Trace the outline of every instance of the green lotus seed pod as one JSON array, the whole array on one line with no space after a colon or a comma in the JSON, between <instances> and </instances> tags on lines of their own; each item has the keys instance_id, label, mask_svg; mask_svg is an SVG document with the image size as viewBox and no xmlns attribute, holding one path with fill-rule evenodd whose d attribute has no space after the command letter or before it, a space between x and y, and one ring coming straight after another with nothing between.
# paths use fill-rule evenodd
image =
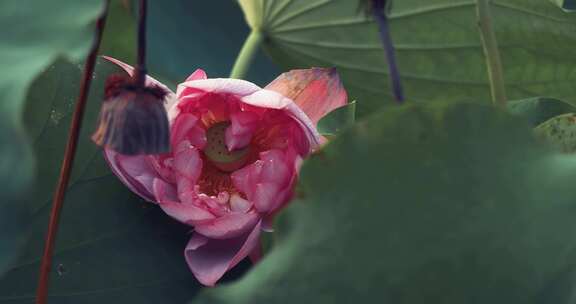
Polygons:
<instances>
[{"instance_id":1,"label":"green lotus seed pod","mask_svg":"<svg viewBox=\"0 0 576 304\"><path fill-rule=\"evenodd\" d=\"M210 127L206 132L207 144L204 150L205 156L218 168L223 171L228 172L234 171L240 168L247 162L250 152L249 146L238 150L229 151L226 145L225 138L225 134L226 130L231 123L227 121L217 123Z\"/></svg>"}]
</instances>

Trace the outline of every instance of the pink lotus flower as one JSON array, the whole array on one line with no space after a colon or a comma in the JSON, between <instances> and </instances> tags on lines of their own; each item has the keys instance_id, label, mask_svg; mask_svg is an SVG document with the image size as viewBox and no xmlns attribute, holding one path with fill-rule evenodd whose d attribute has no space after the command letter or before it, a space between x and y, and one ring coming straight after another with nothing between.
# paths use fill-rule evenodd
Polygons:
<instances>
[{"instance_id":1,"label":"pink lotus flower","mask_svg":"<svg viewBox=\"0 0 576 304\"><path fill-rule=\"evenodd\" d=\"M195 229L185 251L185 258L192 272L202 284L212 286L230 269L247 256L255 257L259 255L259 239L261 231L270 231L272 216L291 199L301 161L318 147L322 140L315 125L324 115L347 102L347 96L334 69L315 69L295 70L281 75L264 89L244 80L232 79L208 79L204 71L197 70L179 85L176 93L169 92L165 99L170 124L171 152L167 154L130 156L118 154L111 150L105 150L105 155L113 171L126 186L143 198L160 206L163 211L175 219ZM113 58L106 58L131 73L133 68ZM168 88L150 77L146 81Z\"/></svg>"}]
</instances>

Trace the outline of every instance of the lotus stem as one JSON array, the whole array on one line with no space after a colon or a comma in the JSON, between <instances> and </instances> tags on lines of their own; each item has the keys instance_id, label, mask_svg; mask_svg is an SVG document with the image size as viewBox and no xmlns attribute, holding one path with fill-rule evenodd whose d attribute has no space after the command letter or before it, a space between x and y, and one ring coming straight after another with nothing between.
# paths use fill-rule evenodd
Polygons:
<instances>
[{"instance_id":1,"label":"lotus stem","mask_svg":"<svg viewBox=\"0 0 576 304\"><path fill-rule=\"evenodd\" d=\"M235 62L229 78L244 79L255 57L262 40L263 36L262 32L257 29L253 29L247 38Z\"/></svg>"},{"instance_id":2,"label":"lotus stem","mask_svg":"<svg viewBox=\"0 0 576 304\"><path fill-rule=\"evenodd\" d=\"M60 216L66 191L69 181L72 167L76 153L79 135L84 114L85 107L89 91L97 57L97 53L99 48L105 24L109 4L107 0L102 14L98 19L96 25L96 35L85 64L82 77L80 88L69 131L64 156L61 167L58 183L53 198L53 202L46 237L44 250L41 262L39 280L36 297L36 304L46 304L48 295L49 278L51 270L54 247L59 224Z\"/></svg>"},{"instance_id":3,"label":"lotus stem","mask_svg":"<svg viewBox=\"0 0 576 304\"><path fill-rule=\"evenodd\" d=\"M397 64L393 42L391 37L389 24L385 9L386 4L383 4L377 1L373 1L373 6L372 11L374 18L378 24L379 32L381 41L384 48L387 62L389 75L395 99L398 104L402 104L404 101L403 87L402 86L401 78Z\"/></svg>"},{"instance_id":4,"label":"lotus stem","mask_svg":"<svg viewBox=\"0 0 576 304\"><path fill-rule=\"evenodd\" d=\"M134 76L136 84L141 87L145 87L145 82L147 70L146 63L146 47L147 43L146 36L147 12L147 0L140 0L139 3L138 31L137 34L137 63L135 69Z\"/></svg>"},{"instance_id":5,"label":"lotus stem","mask_svg":"<svg viewBox=\"0 0 576 304\"><path fill-rule=\"evenodd\" d=\"M492 100L495 105L499 107L504 107L507 101L506 89L505 86L501 60L497 40L493 26L491 10L491 0L476 0L477 6L477 10L478 24L486 62L491 92Z\"/></svg>"}]
</instances>

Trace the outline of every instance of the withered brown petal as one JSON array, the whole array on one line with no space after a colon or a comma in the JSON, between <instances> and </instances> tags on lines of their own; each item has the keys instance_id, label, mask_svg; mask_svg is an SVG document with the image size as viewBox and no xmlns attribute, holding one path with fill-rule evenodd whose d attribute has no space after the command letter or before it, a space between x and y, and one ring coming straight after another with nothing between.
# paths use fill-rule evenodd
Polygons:
<instances>
[{"instance_id":1,"label":"withered brown petal","mask_svg":"<svg viewBox=\"0 0 576 304\"><path fill-rule=\"evenodd\" d=\"M98 126L91 139L97 144L113 150L121 154L129 155L148 154L157 154L169 152L169 125L166 111L163 104L163 99L152 91L145 89L132 89L126 88L103 102L99 118Z\"/></svg>"}]
</instances>

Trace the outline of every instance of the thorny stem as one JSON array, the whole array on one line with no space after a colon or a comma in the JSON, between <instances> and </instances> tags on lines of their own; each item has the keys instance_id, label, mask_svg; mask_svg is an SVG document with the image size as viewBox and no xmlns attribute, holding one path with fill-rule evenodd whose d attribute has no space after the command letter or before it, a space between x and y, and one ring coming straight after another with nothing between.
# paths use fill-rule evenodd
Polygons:
<instances>
[{"instance_id":1,"label":"thorny stem","mask_svg":"<svg viewBox=\"0 0 576 304\"><path fill-rule=\"evenodd\" d=\"M230 79L231 78L241 79L245 77L248 70L254 59L258 49L263 37L263 35L261 31L257 29L253 29L247 38L236 60L230 75Z\"/></svg>"},{"instance_id":2,"label":"thorny stem","mask_svg":"<svg viewBox=\"0 0 576 304\"><path fill-rule=\"evenodd\" d=\"M41 264L36 301L37 304L46 304L48 295L48 287L52 261L54 247L58 228L60 215L63 204L72 166L77 148L78 139L88 94L90 87L98 51L104 29L109 2L107 1L102 14L98 19L96 25L96 35L88 57L85 64L79 93L73 115L61 168L59 179L56 190L53 197L53 201Z\"/></svg>"},{"instance_id":3,"label":"thorny stem","mask_svg":"<svg viewBox=\"0 0 576 304\"><path fill-rule=\"evenodd\" d=\"M490 0L476 0L477 6L477 10L478 24L487 66L487 70L489 78L492 99L494 104L501 107L505 106L507 99L500 54L496 37L493 27L490 6Z\"/></svg>"},{"instance_id":4,"label":"thorny stem","mask_svg":"<svg viewBox=\"0 0 576 304\"><path fill-rule=\"evenodd\" d=\"M141 87L145 87L145 82L147 70L146 65L146 34L147 12L147 0L140 0L139 3L138 33L137 46L137 62L134 75L136 84Z\"/></svg>"},{"instance_id":5,"label":"thorny stem","mask_svg":"<svg viewBox=\"0 0 576 304\"><path fill-rule=\"evenodd\" d=\"M382 1L373 0L372 12L379 28L380 38L384 48L387 61L390 79L393 90L394 96L398 104L402 104L404 100L403 90L400 75L397 64L395 54L395 50L390 33L389 25L385 10L385 4L381 3Z\"/></svg>"}]
</instances>

